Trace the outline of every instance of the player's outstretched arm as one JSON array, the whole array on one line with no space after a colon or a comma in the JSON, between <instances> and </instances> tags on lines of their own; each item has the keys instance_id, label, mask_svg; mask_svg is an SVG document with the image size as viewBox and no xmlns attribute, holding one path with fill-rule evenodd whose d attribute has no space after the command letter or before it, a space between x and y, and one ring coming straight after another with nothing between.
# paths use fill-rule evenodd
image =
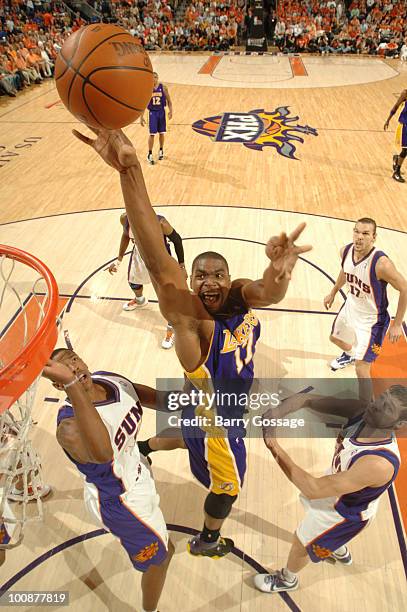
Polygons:
<instances>
[{"instance_id":1,"label":"player's outstretched arm","mask_svg":"<svg viewBox=\"0 0 407 612\"><path fill-rule=\"evenodd\" d=\"M60 386L65 390L71 402L75 415L75 421L84 445L90 457L91 462L96 463L104 463L112 460L113 453L108 432L102 420L88 395L79 380L67 366L55 360L48 360L43 371L43 376Z\"/></svg>"},{"instance_id":2,"label":"player's outstretched arm","mask_svg":"<svg viewBox=\"0 0 407 612\"><path fill-rule=\"evenodd\" d=\"M300 254L310 251L312 247L311 245L299 246L295 245L295 241L299 238L305 228L306 224L302 223L289 235L282 233L278 236L270 238L266 246L266 254L271 262L264 272L262 279L255 281L248 281L243 285L242 294L248 306L255 307L265 307L271 304L280 302L285 296L291 278L292 272Z\"/></svg>"},{"instance_id":3,"label":"player's outstretched arm","mask_svg":"<svg viewBox=\"0 0 407 612\"><path fill-rule=\"evenodd\" d=\"M184 271L179 266L175 260L170 256L165 247L159 222L150 202L137 154L131 142L121 130L110 131L102 129L98 130L90 128L96 135L97 139L92 139L74 130L74 135L80 140L93 148L107 164L119 171L120 175L122 191L126 207L127 216L138 248L148 270L158 297L160 309L164 317L175 326L179 325L192 330L194 320L208 319L208 315L199 298L192 296L188 288ZM199 337L195 334L198 342Z\"/></svg>"},{"instance_id":4,"label":"player's outstretched arm","mask_svg":"<svg viewBox=\"0 0 407 612\"><path fill-rule=\"evenodd\" d=\"M330 497L336 497L357 491L366 487L377 487L385 485L392 478L394 471L392 464L382 457L372 456L364 456L357 460L349 470L318 478L313 476L296 464L279 444L275 438L265 436L265 443L275 458L279 466L289 479L301 492L307 499L320 499Z\"/></svg>"}]
</instances>

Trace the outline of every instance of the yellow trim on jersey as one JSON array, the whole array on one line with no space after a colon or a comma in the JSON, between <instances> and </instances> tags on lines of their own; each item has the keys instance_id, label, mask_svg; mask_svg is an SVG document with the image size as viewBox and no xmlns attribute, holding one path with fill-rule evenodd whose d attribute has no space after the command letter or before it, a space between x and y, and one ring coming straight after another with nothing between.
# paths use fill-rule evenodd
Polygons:
<instances>
[{"instance_id":1,"label":"yellow trim on jersey","mask_svg":"<svg viewBox=\"0 0 407 612\"><path fill-rule=\"evenodd\" d=\"M403 125L402 123L398 123L396 130L395 137L395 145L401 147L402 145L402 139Z\"/></svg>"},{"instance_id":2,"label":"yellow trim on jersey","mask_svg":"<svg viewBox=\"0 0 407 612\"><path fill-rule=\"evenodd\" d=\"M205 440L206 450L206 456L211 482L210 491L216 494L227 494L233 496L238 495L241 489L240 479L237 468L235 458L231 450L228 439L207 437Z\"/></svg>"}]
</instances>

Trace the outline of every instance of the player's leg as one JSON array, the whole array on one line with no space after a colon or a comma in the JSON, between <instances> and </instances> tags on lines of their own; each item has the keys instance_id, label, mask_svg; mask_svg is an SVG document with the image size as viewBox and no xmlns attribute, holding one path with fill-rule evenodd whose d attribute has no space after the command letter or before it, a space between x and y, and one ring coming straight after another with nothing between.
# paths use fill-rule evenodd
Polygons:
<instances>
[{"instance_id":1,"label":"player's leg","mask_svg":"<svg viewBox=\"0 0 407 612\"><path fill-rule=\"evenodd\" d=\"M142 594L142 601L143 611L146 612L156 611L157 607L164 585L169 564L175 551L174 545L172 543L170 539L168 542L168 550L166 559L159 565L153 565L149 567L147 571L143 574L141 582Z\"/></svg>"},{"instance_id":2,"label":"player's leg","mask_svg":"<svg viewBox=\"0 0 407 612\"><path fill-rule=\"evenodd\" d=\"M405 183L405 180L401 174L401 168L407 155L407 124L403 124L399 123L396 130L396 145L402 147L399 155L393 155L393 173L392 178L397 181L401 183Z\"/></svg>"},{"instance_id":3,"label":"player's leg","mask_svg":"<svg viewBox=\"0 0 407 612\"><path fill-rule=\"evenodd\" d=\"M160 160L164 159L164 149L163 151L166 129L166 116L165 111L159 113L158 125L159 139L159 154L158 159Z\"/></svg>"},{"instance_id":4,"label":"player's leg","mask_svg":"<svg viewBox=\"0 0 407 612\"><path fill-rule=\"evenodd\" d=\"M133 292L135 297L129 301L123 304L123 310L130 311L144 307L148 304L148 300L143 294L143 285L139 284L133 283L129 281L129 285Z\"/></svg>"},{"instance_id":5,"label":"player's leg","mask_svg":"<svg viewBox=\"0 0 407 612\"><path fill-rule=\"evenodd\" d=\"M220 532L225 520L229 515L241 489L246 469L246 451L243 439L226 439L206 436L201 450L198 444L193 444L191 440L186 440L190 456L191 468L194 474L210 491L206 498L204 506L204 522L202 531L188 542L188 549L191 555L218 558L227 555L235 545L231 539L221 537Z\"/></svg>"},{"instance_id":6,"label":"player's leg","mask_svg":"<svg viewBox=\"0 0 407 612\"><path fill-rule=\"evenodd\" d=\"M355 337L355 335L352 327L349 303L345 302L344 306L340 310L333 323L329 340L343 351L341 355L332 361L330 365L332 370L336 371L336 370L341 369L354 362L354 358L352 354L352 349Z\"/></svg>"},{"instance_id":7,"label":"player's leg","mask_svg":"<svg viewBox=\"0 0 407 612\"><path fill-rule=\"evenodd\" d=\"M388 328L390 323L390 318L387 314L378 322L374 322L373 326L369 321L364 322L360 321L356 328L356 340L354 352L356 373L358 378L359 386L359 395L360 399L368 402L373 398L373 389L371 377L371 368L372 364L377 358L379 354Z\"/></svg>"},{"instance_id":8,"label":"player's leg","mask_svg":"<svg viewBox=\"0 0 407 612\"><path fill-rule=\"evenodd\" d=\"M154 436L146 440L138 442L139 451L143 456L148 457L152 452L173 450L178 449L186 449L181 430L177 430L174 428L168 428L156 436Z\"/></svg>"},{"instance_id":9,"label":"player's leg","mask_svg":"<svg viewBox=\"0 0 407 612\"><path fill-rule=\"evenodd\" d=\"M157 112L149 112L149 127L148 150L148 154L147 159L151 165L154 165L153 152L154 138L158 131L158 121Z\"/></svg>"},{"instance_id":10,"label":"player's leg","mask_svg":"<svg viewBox=\"0 0 407 612\"><path fill-rule=\"evenodd\" d=\"M367 525L369 521L348 521L333 508L328 500L317 500L313 502L300 497L304 505L308 507L308 511L296 531L286 564L281 570L270 572L270 574L259 574L254 577L255 587L264 592L271 593L295 590L299 585L299 572L311 561L315 563L326 561L348 565L352 564L352 558L346 544L358 534Z\"/></svg>"},{"instance_id":11,"label":"player's leg","mask_svg":"<svg viewBox=\"0 0 407 612\"><path fill-rule=\"evenodd\" d=\"M167 326L166 335L161 345L163 349L171 349L175 342L175 335L174 330L171 324L168 321Z\"/></svg>"}]
</instances>

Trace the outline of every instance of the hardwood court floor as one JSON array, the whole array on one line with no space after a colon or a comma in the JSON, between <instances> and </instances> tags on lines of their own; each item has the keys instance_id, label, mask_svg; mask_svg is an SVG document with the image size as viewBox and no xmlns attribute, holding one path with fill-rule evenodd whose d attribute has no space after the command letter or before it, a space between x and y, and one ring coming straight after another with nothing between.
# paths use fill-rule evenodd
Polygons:
<instances>
[{"instance_id":1,"label":"hardwood court floor","mask_svg":"<svg viewBox=\"0 0 407 612\"><path fill-rule=\"evenodd\" d=\"M407 240L406 187L390 179L393 133L385 134L381 128L398 93L405 87L405 69L397 61L388 64L402 75L366 84L317 87L311 78L308 89L278 89L208 86L172 84L164 69L175 75L179 61L164 55L152 59L170 90L175 110L166 142L167 159L151 168L145 161L147 131L137 124L125 130L137 144L152 202L184 236L187 265L199 250L219 250L230 260L232 276L261 276L265 263L263 245L269 236L307 220L304 240L315 247L299 264L285 301L273 308L259 312L263 330L256 354L256 373L260 378L333 377L327 365L336 353L327 341L333 314L323 314L322 301L339 269L338 249L352 237L352 221L359 216L373 216L379 222L378 245L388 252L404 275ZM111 278L103 268L117 255L121 229L118 220L122 203L117 176L71 135L71 128L79 126L59 104L53 84L48 83L11 101L0 99L0 175L1 180L0 241L34 252L53 269L67 307L62 324L75 348L85 357L91 368L117 371L152 386L158 376L182 376L175 354L159 348L165 325L155 303L139 313L123 313L121 303L130 296L124 271ZM279 567L285 562L291 535L302 515L296 489L290 485L258 439L247 440L249 463L245 486L224 531L246 555L245 561L234 554L218 562L190 558L185 550L188 529L200 529L204 490L192 480L185 452L154 454L154 472L165 518L171 526L176 553L160 605L161 612L226 610L239 611L298 609L307 612L403 610L407 605L403 564L389 497L384 496L376 522L353 544L354 565L345 569L322 564L306 568L302 576L302 588L286 599L254 592L251 582L257 563L266 568ZM139 576L134 573L119 545L108 535L73 540L94 530L83 508L81 481L55 442L55 405L43 399L58 396L46 381L39 382L33 438L42 456L46 478L56 490L46 505L45 523L29 529L22 547L10 553L1 573L3 584L38 557L41 561L31 571L23 573L12 589L70 590L70 610L139 610ZM270 146L259 152L238 144L216 143L190 129L193 122L230 111L243 113L257 108L269 111L287 105L299 124L317 128L318 136L299 133L305 143L295 142L297 160L287 159ZM304 467L319 475L328 467L333 450L333 439L307 440L284 440L284 446ZM155 416L145 410L141 439L155 432ZM395 293L390 290L391 314L395 314ZM196 72L207 58L193 59ZM334 375L338 378L350 376L349 370ZM236 80L237 72L230 68L230 81ZM184 66L186 81L193 74ZM156 298L149 286L145 295Z\"/></svg>"}]
</instances>

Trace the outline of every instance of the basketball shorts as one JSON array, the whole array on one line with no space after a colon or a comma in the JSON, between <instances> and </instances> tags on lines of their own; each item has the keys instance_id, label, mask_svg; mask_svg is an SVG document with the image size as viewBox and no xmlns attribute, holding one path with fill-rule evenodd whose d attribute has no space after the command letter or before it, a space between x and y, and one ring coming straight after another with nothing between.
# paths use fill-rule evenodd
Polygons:
<instances>
[{"instance_id":1,"label":"basketball shorts","mask_svg":"<svg viewBox=\"0 0 407 612\"><path fill-rule=\"evenodd\" d=\"M135 245L131 254L129 263L128 268L128 280L129 284L138 285L143 285L151 283L151 280L147 269L136 246Z\"/></svg>"},{"instance_id":2,"label":"basketball shorts","mask_svg":"<svg viewBox=\"0 0 407 612\"><path fill-rule=\"evenodd\" d=\"M246 450L244 440L240 438L229 438L213 437L205 433L200 437L189 437L190 430L183 427L183 438L188 451L191 470L196 479L214 494L227 494L231 496L238 495L242 487L246 470Z\"/></svg>"},{"instance_id":3,"label":"basketball shorts","mask_svg":"<svg viewBox=\"0 0 407 612\"><path fill-rule=\"evenodd\" d=\"M395 142L396 146L404 148L405 147L407 147L407 124L399 123L396 129Z\"/></svg>"},{"instance_id":4,"label":"basketball shorts","mask_svg":"<svg viewBox=\"0 0 407 612\"><path fill-rule=\"evenodd\" d=\"M147 469L143 465L142 473L136 486L119 497L108 497L102 494L100 496L97 487L89 482L85 484L84 495L86 507L96 525L104 528L118 538L128 554L131 561L137 570L144 572L152 565L159 565L166 559L168 544L168 534L164 518L159 506L159 496L156 491L154 482Z\"/></svg>"},{"instance_id":5,"label":"basketball shorts","mask_svg":"<svg viewBox=\"0 0 407 612\"><path fill-rule=\"evenodd\" d=\"M166 133L166 117L165 110L161 110L159 111L149 111L149 131L152 136L158 133Z\"/></svg>"},{"instance_id":6,"label":"basketball shorts","mask_svg":"<svg viewBox=\"0 0 407 612\"><path fill-rule=\"evenodd\" d=\"M373 362L378 357L390 322L390 318L387 312L379 318L364 315L355 310L352 306L351 302L347 299L333 322L331 333L334 337L347 343L353 346L355 360L362 360L368 362Z\"/></svg>"},{"instance_id":7,"label":"basketball shorts","mask_svg":"<svg viewBox=\"0 0 407 612\"><path fill-rule=\"evenodd\" d=\"M350 541L364 529L370 522L370 520L350 519L345 518L335 510L334 505L336 498L328 498L316 500L309 500L300 494L300 499L306 511L306 515L297 528L296 535L307 551L312 562L316 563L324 560L333 552Z\"/></svg>"}]
</instances>

